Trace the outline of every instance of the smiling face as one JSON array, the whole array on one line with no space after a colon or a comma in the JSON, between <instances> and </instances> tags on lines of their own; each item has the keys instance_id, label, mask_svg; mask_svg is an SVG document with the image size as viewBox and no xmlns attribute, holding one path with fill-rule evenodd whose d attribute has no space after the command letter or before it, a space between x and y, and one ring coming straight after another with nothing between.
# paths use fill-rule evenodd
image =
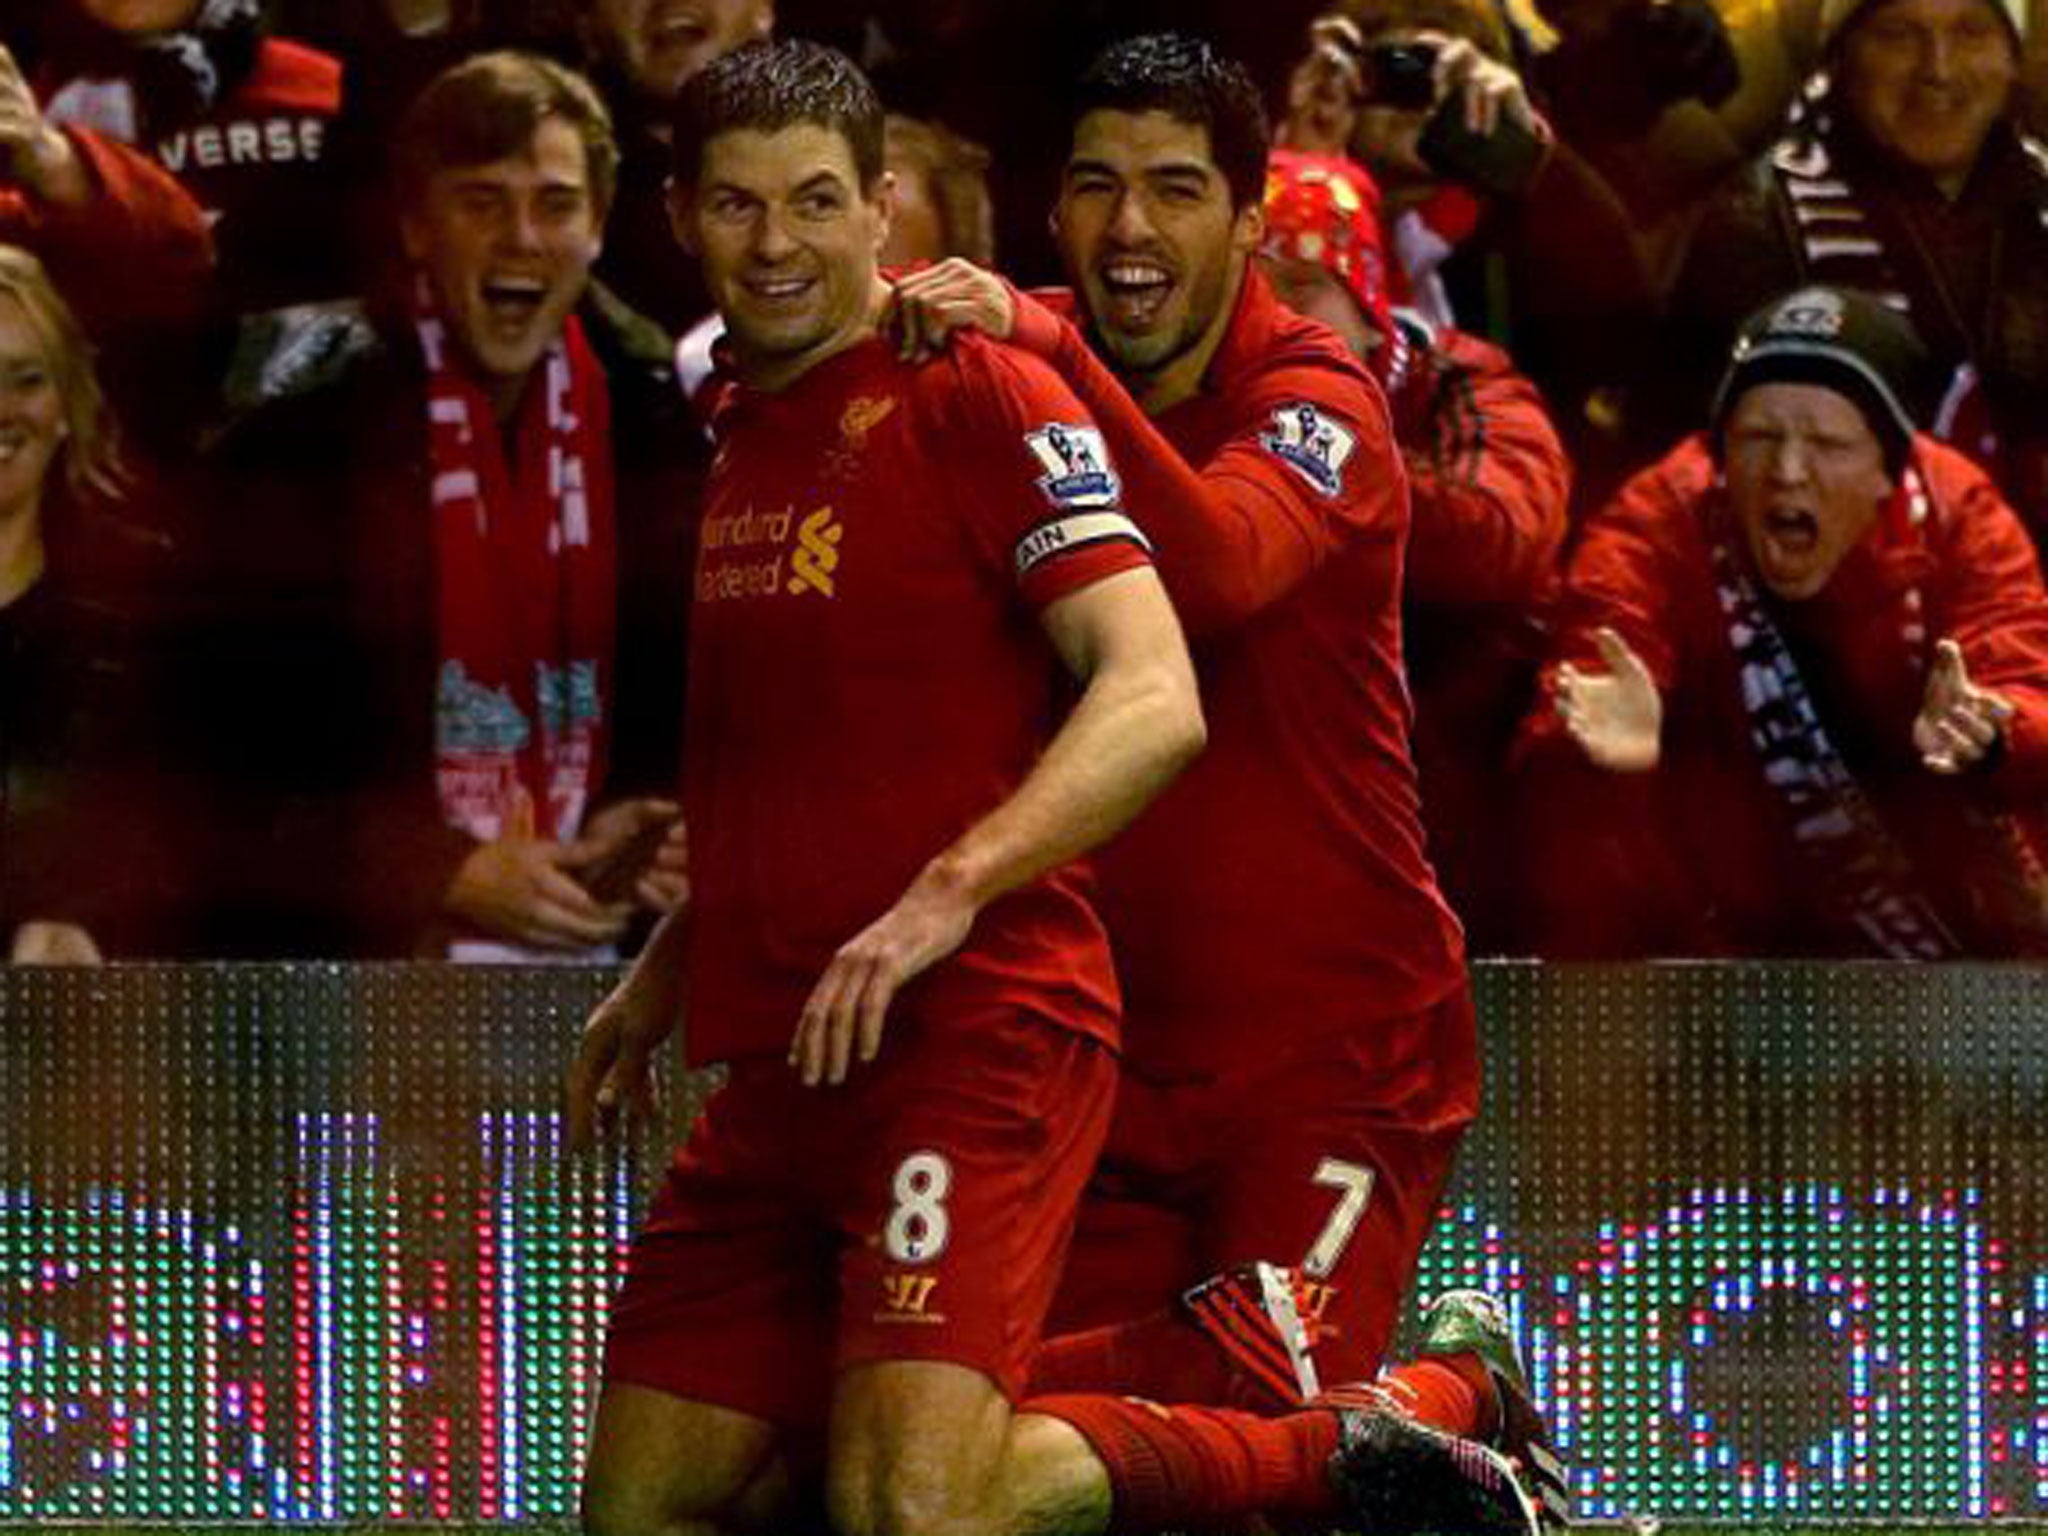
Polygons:
<instances>
[{"instance_id":1,"label":"smiling face","mask_svg":"<svg viewBox=\"0 0 2048 1536\"><path fill-rule=\"evenodd\" d=\"M1855 402L1832 390L1813 384L1774 382L1750 387L1733 406L1725 431L1724 472L1731 503L1759 579L1778 597L1796 601L1813 597L1827 585L1844 559L1870 529L1894 489L1880 442Z\"/></svg>"},{"instance_id":2,"label":"smiling face","mask_svg":"<svg viewBox=\"0 0 2048 1536\"><path fill-rule=\"evenodd\" d=\"M707 287L722 315L741 371L757 388L780 389L816 364L871 334L883 291L877 263L890 226L886 178L863 189L851 146L843 134L823 126L801 123L774 131L735 129L714 135L702 148L698 183L671 194L677 237L700 258Z\"/></svg>"},{"instance_id":3,"label":"smiling face","mask_svg":"<svg viewBox=\"0 0 2048 1536\"><path fill-rule=\"evenodd\" d=\"M671 102L683 84L713 60L751 40L768 35L773 23L772 0L589 0L589 18L601 46L645 100L658 106Z\"/></svg>"},{"instance_id":4,"label":"smiling face","mask_svg":"<svg viewBox=\"0 0 2048 1536\"><path fill-rule=\"evenodd\" d=\"M55 360L25 307L10 294L0 294L0 520L35 512L40 506L45 484L69 433Z\"/></svg>"},{"instance_id":5,"label":"smiling face","mask_svg":"<svg viewBox=\"0 0 2048 1536\"><path fill-rule=\"evenodd\" d=\"M1992 0L1876 0L1857 14L1840 41L1839 84L1851 116L1878 145L1933 178L1952 194L1968 175L1992 126L2008 109L2020 66L2017 42Z\"/></svg>"},{"instance_id":6,"label":"smiling face","mask_svg":"<svg viewBox=\"0 0 2048 1536\"><path fill-rule=\"evenodd\" d=\"M1077 124L1054 216L1054 232L1072 285L1083 300L1092 329L1117 370L1167 401L1193 390L1227 327L1246 264L1263 231L1263 213L1255 202L1234 210L1226 178L1213 160L1207 130L1160 112L1091 111Z\"/></svg>"},{"instance_id":7,"label":"smiling face","mask_svg":"<svg viewBox=\"0 0 2048 1536\"><path fill-rule=\"evenodd\" d=\"M591 188L586 147L575 129L559 118L543 118L523 154L481 165L443 167L433 172L401 222L407 256L428 276L439 310L462 352L506 404L560 332L565 317L583 293L590 268L600 251L602 214Z\"/></svg>"}]
</instances>

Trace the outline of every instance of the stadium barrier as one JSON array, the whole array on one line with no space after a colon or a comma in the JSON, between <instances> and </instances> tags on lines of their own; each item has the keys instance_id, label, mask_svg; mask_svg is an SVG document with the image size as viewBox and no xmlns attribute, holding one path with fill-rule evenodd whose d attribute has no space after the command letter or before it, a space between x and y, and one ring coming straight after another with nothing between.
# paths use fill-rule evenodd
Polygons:
<instances>
[{"instance_id":1,"label":"stadium barrier","mask_svg":"<svg viewBox=\"0 0 2048 1536\"><path fill-rule=\"evenodd\" d=\"M608 1297L657 1148L645 1142L577 1163L562 1158L557 1084L583 1017L610 978L574 968L138 966L86 971L0 970L0 1520L558 1522L570 1518ZM1578 968L1496 965L1476 975L1489 1075L1487 1110L1467 1147L1420 1285L1483 1284L1506 1297L1575 1476L1580 1512L1732 1519L2048 1517L2048 1056L2039 1039L2048 974L2022 968L1775 965ZM670 1096L669 1119L682 1125L706 1086L691 1078Z\"/></svg>"}]
</instances>

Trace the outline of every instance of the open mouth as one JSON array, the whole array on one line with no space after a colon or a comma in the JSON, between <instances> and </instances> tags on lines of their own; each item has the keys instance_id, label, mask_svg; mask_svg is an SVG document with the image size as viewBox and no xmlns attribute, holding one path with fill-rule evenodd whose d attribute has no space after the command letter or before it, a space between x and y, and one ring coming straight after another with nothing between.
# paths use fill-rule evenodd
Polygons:
<instances>
[{"instance_id":1,"label":"open mouth","mask_svg":"<svg viewBox=\"0 0 2048 1536\"><path fill-rule=\"evenodd\" d=\"M1766 539L1772 548L1779 553L1796 557L1809 555L1817 549L1820 539L1819 521L1812 513L1795 509L1773 509L1765 513L1762 528Z\"/></svg>"},{"instance_id":2,"label":"open mouth","mask_svg":"<svg viewBox=\"0 0 2048 1536\"><path fill-rule=\"evenodd\" d=\"M1175 286L1173 275L1157 262L1119 257L1099 267L1099 280L1107 301L1108 314L1104 317L1114 329L1129 331L1145 331L1155 323Z\"/></svg>"},{"instance_id":3,"label":"open mouth","mask_svg":"<svg viewBox=\"0 0 2048 1536\"><path fill-rule=\"evenodd\" d=\"M26 430L16 427L0 428L0 465L9 464L30 446L32 436Z\"/></svg>"},{"instance_id":4,"label":"open mouth","mask_svg":"<svg viewBox=\"0 0 2048 1536\"><path fill-rule=\"evenodd\" d=\"M547 297L547 284L538 279L500 277L485 280L480 289L484 310L493 327L503 330L523 330L538 316Z\"/></svg>"}]
</instances>

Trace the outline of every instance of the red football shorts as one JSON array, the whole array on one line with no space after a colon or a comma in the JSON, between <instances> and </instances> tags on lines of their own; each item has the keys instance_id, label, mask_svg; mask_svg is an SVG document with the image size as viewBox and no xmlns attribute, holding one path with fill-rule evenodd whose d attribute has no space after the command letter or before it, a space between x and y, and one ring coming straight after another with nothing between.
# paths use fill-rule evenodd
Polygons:
<instances>
[{"instance_id":1,"label":"red football shorts","mask_svg":"<svg viewBox=\"0 0 2048 1536\"><path fill-rule=\"evenodd\" d=\"M1067 1274L1048 1331L1062 1333L1157 1314L1191 1284L1245 1260L1262 1259L1303 1268L1320 1324L1316 1360L1325 1383L1372 1379L1392 1337L1422 1247L1432 1230L1456 1149L1477 1107L1476 1027L1469 990L1464 986L1423 1013L1323 1036L1280 1063L1189 1083L1147 1083L1140 1062L1128 1062L1101 1167L1086 1197ZM1389 1069L1388 1034L1407 1036L1426 1057L1426 1070Z\"/></svg>"},{"instance_id":2,"label":"red football shorts","mask_svg":"<svg viewBox=\"0 0 2048 1536\"><path fill-rule=\"evenodd\" d=\"M837 1369L870 1361L945 1361L981 1371L1016 1400L1070 1247L1079 1199L1108 1131L1116 1074L1114 1055L1088 1037L1007 1014L919 1027L901 1020L877 1063L856 1067L841 1088L805 1088L782 1060L737 1062L677 1155L631 1252L627 1279L613 1307L605 1376L756 1416L788 1430L822 1426Z\"/></svg>"}]
</instances>

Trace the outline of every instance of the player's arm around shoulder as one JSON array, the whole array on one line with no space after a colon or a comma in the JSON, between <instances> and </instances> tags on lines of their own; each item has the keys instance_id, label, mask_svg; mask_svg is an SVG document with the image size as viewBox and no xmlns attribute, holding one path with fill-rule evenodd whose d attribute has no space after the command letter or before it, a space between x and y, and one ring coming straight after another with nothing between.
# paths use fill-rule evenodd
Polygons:
<instances>
[{"instance_id":1,"label":"player's arm around shoulder","mask_svg":"<svg viewBox=\"0 0 2048 1536\"><path fill-rule=\"evenodd\" d=\"M1281 352L1240 390L1242 405L1231 447L1243 456L1234 462L1256 468L1272 495L1285 498L1295 519L1320 525L1322 541L1336 546L1362 536L1405 535L1408 513L1406 472L1386 398L1364 367L1348 355L1297 345Z\"/></svg>"},{"instance_id":2,"label":"player's arm around shoulder","mask_svg":"<svg viewBox=\"0 0 2048 1536\"><path fill-rule=\"evenodd\" d=\"M1405 540L1409 521L1408 483L1383 399L1362 370L1314 357L1280 361L1237 387L1228 439L1200 470L1209 518L1160 530L1161 569L1196 634L1239 625L1286 597L1328 561L1359 543Z\"/></svg>"}]
</instances>

